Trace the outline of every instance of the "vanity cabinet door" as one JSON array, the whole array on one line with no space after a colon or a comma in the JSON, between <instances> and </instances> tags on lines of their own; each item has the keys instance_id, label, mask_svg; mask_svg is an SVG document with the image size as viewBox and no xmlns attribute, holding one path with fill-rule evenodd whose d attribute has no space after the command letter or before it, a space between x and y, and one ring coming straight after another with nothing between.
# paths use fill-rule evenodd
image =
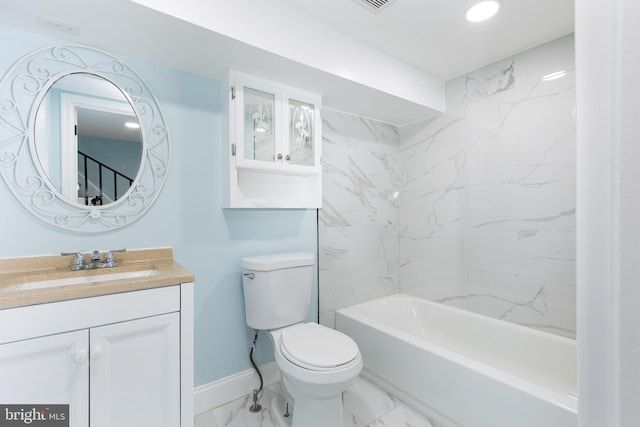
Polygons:
<instances>
[{"instance_id":1,"label":"vanity cabinet door","mask_svg":"<svg viewBox=\"0 0 640 427\"><path fill-rule=\"evenodd\" d=\"M28 405L69 404L70 427L84 427L88 425L89 410L88 369L89 364L88 349L88 331L84 330L19 341L0 345L0 403Z\"/></svg>"},{"instance_id":2,"label":"vanity cabinet door","mask_svg":"<svg viewBox=\"0 0 640 427\"><path fill-rule=\"evenodd\" d=\"M90 365L91 427L174 427L180 425L180 313L170 313L162 315L93 328L90 331Z\"/></svg>"}]
</instances>

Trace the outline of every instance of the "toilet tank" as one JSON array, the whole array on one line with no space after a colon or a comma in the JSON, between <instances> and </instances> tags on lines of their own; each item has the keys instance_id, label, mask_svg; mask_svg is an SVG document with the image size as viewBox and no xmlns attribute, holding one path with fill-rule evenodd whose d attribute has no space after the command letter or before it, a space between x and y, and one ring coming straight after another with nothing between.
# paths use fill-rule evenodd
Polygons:
<instances>
[{"instance_id":1,"label":"toilet tank","mask_svg":"<svg viewBox=\"0 0 640 427\"><path fill-rule=\"evenodd\" d=\"M259 330L267 330L279 328L304 321L309 313L313 280L314 254L306 252L294 252L241 258L241 264L243 275L243 286L245 305L246 322L249 327Z\"/></svg>"}]
</instances>

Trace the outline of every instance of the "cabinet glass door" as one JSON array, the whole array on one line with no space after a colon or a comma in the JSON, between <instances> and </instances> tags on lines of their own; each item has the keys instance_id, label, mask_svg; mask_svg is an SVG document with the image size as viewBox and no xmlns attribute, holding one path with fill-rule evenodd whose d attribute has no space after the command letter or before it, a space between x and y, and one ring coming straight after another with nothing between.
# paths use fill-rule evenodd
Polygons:
<instances>
[{"instance_id":1,"label":"cabinet glass door","mask_svg":"<svg viewBox=\"0 0 640 427\"><path fill-rule=\"evenodd\" d=\"M276 95L247 87L244 87L244 158L250 160L257 160L261 161L274 162L275 144L275 129L274 122L275 100Z\"/></svg>"},{"instance_id":2,"label":"cabinet glass door","mask_svg":"<svg viewBox=\"0 0 640 427\"><path fill-rule=\"evenodd\" d=\"M314 120L315 114L314 105L291 99L289 99L289 107L288 130L289 134L288 159L290 164L305 166L315 166L315 148L316 142L314 139Z\"/></svg>"}]
</instances>

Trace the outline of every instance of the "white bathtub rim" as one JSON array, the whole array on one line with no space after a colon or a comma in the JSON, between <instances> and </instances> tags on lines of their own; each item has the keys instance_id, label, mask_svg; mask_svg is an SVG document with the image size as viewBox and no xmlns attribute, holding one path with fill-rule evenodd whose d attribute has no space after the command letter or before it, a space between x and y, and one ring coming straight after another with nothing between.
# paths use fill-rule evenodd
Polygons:
<instances>
[{"instance_id":1,"label":"white bathtub rim","mask_svg":"<svg viewBox=\"0 0 640 427\"><path fill-rule=\"evenodd\" d=\"M337 310L337 312L346 311L353 309L359 305L371 303L373 304L388 299L418 300L422 303L429 305L436 306L441 309L466 316L475 319L485 321L492 324L498 324L503 327L520 331L536 336L545 338L575 347L576 345L576 340L568 337L522 325L512 322L496 318L436 301L401 293L397 293L385 297L381 297L376 299Z\"/></svg>"},{"instance_id":2,"label":"white bathtub rim","mask_svg":"<svg viewBox=\"0 0 640 427\"><path fill-rule=\"evenodd\" d=\"M342 315L364 324L371 325L385 333L396 337L413 345L424 348L443 358L447 359L483 375L489 376L504 384L508 385L522 392L527 393L573 413L577 414L578 399L575 395L548 389L516 376L505 372L440 346L418 338L411 334L391 327L370 317L366 317L368 321L363 321L362 317L367 315L355 306L337 310L336 315ZM450 308L465 315L472 314L483 320L494 320L504 326L516 326L520 328L531 329L518 325L513 325L507 322L448 306L442 304L424 300L432 304L437 304L446 308ZM533 330L526 332L540 333L547 338L550 334L562 340L574 341L569 338L556 335L542 331ZM393 297L418 298L396 293ZM385 299L390 297L384 297L371 302Z\"/></svg>"},{"instance_id":3,"label":"white bathtub rim","mask_svg":"<svg viewBox=\"0 0 640 427\"><path fill-rule=\"evenodd\" d=\"M489 376L500 382L508 385L514 388L577 414L577 398L568 394L552 391L525 380L464 356L439 346L423 341L421 341L411 334L395 329L381 323L376 323L374 326L384 332L395 336L402 340L427 349L435 354L483 375ZM353 318L356 321L361 322L361 320Z\"/></svg>"},{"instance_id":4,"label":"white bathtub rim","mask_svg":"<svg viewBox=\"0 0 640 427\"><path fill-rule=\"evenodd\" d=\"M367 319L384 328L386 333L397 331L410 339L416 339L416 343L434 346L429 348L441 349L446 353L437 353L441 355L453 354L458 355L464 355L464 353L425 340L401 329L397 329L388 326L371 315L364 307L377 304L389 299L401 300L411 307L416 302L423 305L431 306L444 311L480 321L491 325L495 325L501 328L523 333L528 335L571 347L575 354L576 348L576 340L566 337L520 325L454 307L441 303L427 300L413 296L399 293L360 304L343 309L345 313L357 313ZM496 367L497 371L521 380L528 384L536 385L542 390L547 390L560 396L566 396L573 400L577 400L577 384L570 385L561 383L554 387L545 387L527 378L503 370ZM491 368L498 365L475 360L470 357L462 356L464 360L470 361L472 365L476 363L481 367L485 366Z\"/></svg>"}]
</instances>

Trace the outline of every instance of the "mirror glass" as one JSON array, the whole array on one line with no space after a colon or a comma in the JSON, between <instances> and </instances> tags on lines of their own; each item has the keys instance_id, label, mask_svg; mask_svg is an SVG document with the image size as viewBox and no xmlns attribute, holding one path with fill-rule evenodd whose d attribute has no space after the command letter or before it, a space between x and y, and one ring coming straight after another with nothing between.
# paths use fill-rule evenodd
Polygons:
<instances>
[{"instance_id":1,"label":"mirror glass","mask_svg":"<svg viewBox=\"0 0 640 427\"><path fill-rule=\"evenodd\" d=\"M121 90L108 80L90 73L74 73L61 77L52 84L37 109L35 122L34 139L38 159L45 175L53 187L69 202L94 206L108 205L122 198L128 191L138 174L142 158L142 138L139 121L133 108Z\"/></svg>"}]
</instances>

